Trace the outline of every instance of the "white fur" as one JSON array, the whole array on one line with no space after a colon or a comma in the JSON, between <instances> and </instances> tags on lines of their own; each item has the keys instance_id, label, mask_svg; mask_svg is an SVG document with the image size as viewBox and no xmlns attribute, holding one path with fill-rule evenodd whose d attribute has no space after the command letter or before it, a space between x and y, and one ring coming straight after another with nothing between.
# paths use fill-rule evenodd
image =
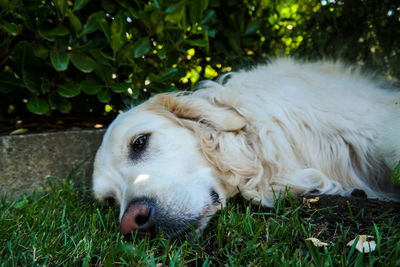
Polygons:
<instances>
[{"instance_id":1,"label":"white fur","mask_svg":"<svg viewBox=\"0 0 400 267\"><path fill-rule=\"evenodd\" d=\"M370 79L354 68L348 68L339 63L322 62L310 63L300 63L285 59L279 59L268 65L256 67L252 70L228 74L216 82L208 81L201 83L200 90L193 93L176 93L155 96L148 101L118 116L109 128L96 157L94 172L93 189L96 196L101 199L110 194L121 203L121 217L129 200L136 196L152 196L162 201L172 214L203 214L205 209L208 216L217 210L210 208L209 190L214 187L223 201L239 192L246 198L259 201L266 206L273 206L274 196L288 188L296 195L311 193L349 195L356 188L364 190L369 197L390 200L398 200L400 191L391 184L389 174L400 159L400 93L392 89L383 89L379 82ZM144 158L134 162L128 158L128 149L133 136L145 132L151 133L150 143ZM202 216L202 227L207 223L207 216Z\"/></svg>"}]
</instances>

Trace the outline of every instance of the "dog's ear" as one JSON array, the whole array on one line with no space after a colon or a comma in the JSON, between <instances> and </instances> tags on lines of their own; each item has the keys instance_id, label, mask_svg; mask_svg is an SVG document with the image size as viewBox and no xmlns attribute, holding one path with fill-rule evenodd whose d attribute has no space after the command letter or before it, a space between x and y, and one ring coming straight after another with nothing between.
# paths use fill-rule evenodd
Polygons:
<instances>
[{"instance_id":1,"label":"dog's ear","mask_svg":"<svg viewBox=\"0 0 400 267\"><path fill-rule=\"evenodd\" d=\"M228 107L218 105L200 97L195 97L191 95L167 94L162 94L154 97L152 101L154 101L160 106L180 119L194 121L209 125L219 131L238 131L245 127L246 123L245 119L236 111Z\"/></svg>"},{"instance_id":2,"label":"dog's ear","mask_svg":"<svg viewBox=\"0 0 400 267\"><path fill-rule=\"evenodd\" d=\"M221 185L225 188L226 195L230 197L237 193L239 188L244 195L249 196L257 190L257 185L260 181L263 171L262 164L255 151L257 147L248 141L252 139L256 140L258 137L248 137L251 135L246 128L246 120L235 110L219 103L217 104L213 103L206 98L198 95L163 94L154 97L150 100L155 102L150 106L154 108L154 111L166 116L170 117L178 123L193 131L195 135L199 138L200 149L205 157L215 168L220 178Z\"/></svg>"}]
</instances>

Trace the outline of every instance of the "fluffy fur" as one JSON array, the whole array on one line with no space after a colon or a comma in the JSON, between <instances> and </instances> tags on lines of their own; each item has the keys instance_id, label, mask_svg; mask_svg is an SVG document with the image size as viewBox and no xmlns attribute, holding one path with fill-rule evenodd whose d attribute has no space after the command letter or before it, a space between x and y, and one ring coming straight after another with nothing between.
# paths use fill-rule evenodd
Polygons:
<instances>
[{"instance_id":1,"label":"fluffy fur","mask_svg":"<svg viewBox=\"0 0 400 267\"><path fill-rule=\"evenodd\" d=\"M219 208L210 199L210 190L217 192L221 203L239 192L246 198L272 207L276 195L288 188L296 195L311 193L349 195L355 189L361 189L371 198L399 200L400 192L390 181L390 173L400 159L400 92L383 85L361 73L357 69L330 62L301 63L286 59L278 59L270 64L247 71L231 73L222 77L218 82L208 81L202 82L199 89L192 93L177 93L156 95L146 102L120 115L108 129L95 160L93 190L99 200L112 195L121 205L121 219L133 198L147 197L155 199L159 210L168 210L167 220L181 218L181 222L196 221L199 230L205 226L209 217ZM141 133L150 133L149 144L140 159L129 159L128 152L133 137ZM157 228L167 231L160 223Z\"/></svg>"}]
</instances>

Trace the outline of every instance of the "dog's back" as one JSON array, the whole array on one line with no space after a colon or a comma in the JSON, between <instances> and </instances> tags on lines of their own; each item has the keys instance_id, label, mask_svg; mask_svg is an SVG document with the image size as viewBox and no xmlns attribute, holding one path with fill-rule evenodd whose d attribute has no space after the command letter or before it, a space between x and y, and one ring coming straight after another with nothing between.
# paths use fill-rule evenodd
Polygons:
<instances>
[{"instance_id":1,"label":"dog's back","mask_svg":"<svg viewBox=\"0 0 400 267\"><path fill-rule=\"evenodd\" d=\"M311 188L322 193L349 195L354 188L361 188L371 197L397 199L396 193L388 194L388 191L396 191L389 179L391 171L400 159L400 92L393 89L383 88L383 84L368 78L357 69L345 67L342 63L322 62L302 64L286 59L280 59L266 66L261 66L247 72L231 73L222 85L209 82L202 85L208 89L194 93L208 98L217 104L232 107L248 121L248 130L256 134L259 139L252 144L263 159L264 173L270 184L276 187L290 186L293 191L303 193Z\"/></svg>"}]
</instances>

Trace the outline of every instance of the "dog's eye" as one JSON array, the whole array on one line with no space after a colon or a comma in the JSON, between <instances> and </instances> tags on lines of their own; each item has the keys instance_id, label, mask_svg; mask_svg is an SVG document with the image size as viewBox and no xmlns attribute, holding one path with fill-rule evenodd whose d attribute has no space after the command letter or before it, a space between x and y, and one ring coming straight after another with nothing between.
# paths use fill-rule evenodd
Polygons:
<instances>
[{"instance_id":1,"label":"dog's eye","mask_svg":"<svg viewBox=\"0 0 400 267\"><path fill-rule=\"evenodd\" d=\"M134 139L131 145L131 152L135 155L143 151L147 144L149 136L149 134L144 134L146 135L141 135Z\"/></svg>"}]
</instances>

